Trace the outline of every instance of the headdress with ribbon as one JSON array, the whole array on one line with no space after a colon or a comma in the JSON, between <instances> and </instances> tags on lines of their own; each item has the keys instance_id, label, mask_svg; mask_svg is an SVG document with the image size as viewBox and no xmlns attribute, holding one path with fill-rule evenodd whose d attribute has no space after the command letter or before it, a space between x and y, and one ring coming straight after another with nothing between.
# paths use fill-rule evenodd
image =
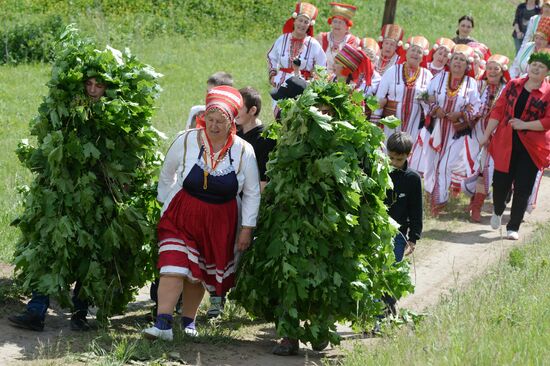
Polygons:
<instances>
[{"instance_id":1,"label":"headdress with ribbon","mask_svg":"<svg viewBox=\"0 0 550 366\"><path fill-rule=\"evenodd\" d=\"M307 34L312 37L314 36L314 31L313 27L315 23L315 19L317 18L318 12L317 8L313 5L309 3L305 2L298 2L296 5L295 10L292 14L291 18L286 21L283 27L283 33L292 33L294 30L294 25L295 19L299 16L304 16L308 18L311 22L309 27L307 31Z\"/></svg>"},{"instance_id":2,"label":"headdress with ribbon","mask_svg":"<svg viewBox=\"0 0 550 366\"><path fill-rule=\"evenodd\" d=\"M347 75L351 74L354 82L357 84L361 76L364 78L366 85L371 85L373 70L372 62L365 52L352 46L353 45L346 44L335 57L335 62L338 63L344 67L344 71Z\"/></svg>"},{"instance_id":3,"label":"headdress with ribbon","mask_svg":"<svg viewBox=\"0 0 550 366\"><path fill-rule=\"evenodd\" d=\"M348 27L352 27L353 23L352 19L355 14L357 7L347 4L331 2L329 5L331 6L331 15L328 19L328 24L331 25L334 18L338 18L346 22Z\"/></svg>"}]
</instances>

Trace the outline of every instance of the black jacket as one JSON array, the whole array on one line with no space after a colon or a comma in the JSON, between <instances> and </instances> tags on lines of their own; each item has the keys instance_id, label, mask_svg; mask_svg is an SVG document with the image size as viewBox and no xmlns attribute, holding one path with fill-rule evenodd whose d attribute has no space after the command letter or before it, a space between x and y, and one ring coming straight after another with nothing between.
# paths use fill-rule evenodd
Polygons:
<instances>
[{"instance_id":1,"label":"black jacket","mask_svg":"<svg viewBox=\"0 0 550 366\"><path fill-rule=\"evenodd\" d=\"M407 237L409 241L416 243L421 237L423 223L422 192L421 178L418 173L408 168L406 161L403 169L394 169L390 174L394 186L393 190L388 190L385 203L388 207L388 213L400 226L400 232Z\"/></svg>"}]
</instances>

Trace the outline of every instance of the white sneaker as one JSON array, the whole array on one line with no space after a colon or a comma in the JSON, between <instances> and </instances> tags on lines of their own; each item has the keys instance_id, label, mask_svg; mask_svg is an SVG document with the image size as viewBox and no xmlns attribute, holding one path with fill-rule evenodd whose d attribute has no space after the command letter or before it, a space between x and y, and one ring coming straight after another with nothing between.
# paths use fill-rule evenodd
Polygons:
<instances>
[{"instance_id":1,"label":"white sneaker","mask_svg":"<svg viewBox=\"0 0 550 366\"><path fill-rule=\"evenodd\" d=\"M192 337L198 337L198 335L199 335L197 330L193 328L184 328L183 331L185 335Z\"/></svg>"},{"instance_id":2,"label":"white sneaker","mask_svg":"<svg viewBox=\"0 0 550 366\"><path fill-rule=\"evenodd\" d=\"M490 222L491 227L495 230L499 229L501 226L502 215L499 216L493 213Z\"/></svg>"},{"instance_id":3,"label":"white sneaker","mask_svg":"<svg viewBox=\"0 0 550 366\"><path fill-rule=\"evenodd\" d=\"M519 239L519 235L517 231L513 231L509 230L507 232L507 239L512 240L517 240Z\"/></svg>"},{"instance_id":4,"label":"white sneaker","mask_svg":"<svg viewBox=\"0 0 550 366\"><path fill-rule=\"evenodd\" d=\"M164 330L162 330L153 326L153 327L148 328L143 330L142 332L145 338L152 339L160 339L166 341L172 341L173 339L173 333L172 329Z\"/></svg>"}]
</instances>

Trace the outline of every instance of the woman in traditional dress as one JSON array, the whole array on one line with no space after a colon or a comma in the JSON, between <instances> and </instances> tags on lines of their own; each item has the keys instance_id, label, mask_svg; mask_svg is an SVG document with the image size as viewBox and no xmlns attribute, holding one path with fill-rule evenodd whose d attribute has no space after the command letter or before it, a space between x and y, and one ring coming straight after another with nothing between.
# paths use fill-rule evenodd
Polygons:
<instances>
[{"instance_id":1,"label":"woman in traditional dress","mask_svg":"<svg viewBox=\"0 0 550 366\"><path fill-rule=\"evenodd\" d=\"M486 68L486 64L488 59L491 55L491 51L485 44L478 42L471 42L467 44L474 49L474 55L473 70L474 76L476 80L480 80L484 77Z\"/></svg>"},{"instance_id":2,"label":"woman in traditional dress","mask_svg":"<svg viewBox=\"0 0 550 366\"><path fill-rule=\"evenodd\" d=\"M452 49L454 48L455 44L452 40L447 38L441 37L436 40L428 56L428 60L427 69L431 72L433 76L437 75L440 71L447 71L446 69Z\"/></svg>"},{"instance_id":3,"label":"woman in traditional dress","mask_svg":"<svg viewBox=\"0 0 550 366\"><path fill-rule=\"evenodd\" d=\"M465 142L466 146L465 155L467 167L475 173L463 181L462 187L463 192L471 197L469 208L470 218L472 222L480 222L481 218L481 209L485 199L488 195L492 178L494 166L493 162L486 150L480 148L480 141L482 141L486 129L490 114L501 92L506 84L510 79L508 70L509 60L505 55L493 54L487 61L485 75L483 79L479 81L480 103L480 107L478 112L473 121L472 135L466 136Z\"/></svg>"},{"instance_id":4,"label":"woman in traditional dress","mask_svg":"<svg viewBox=\"0 0 550 366\"><path fill-rule=\"evenodd\" d=\"M425 189L429 194L432 213L436 217L448 201L452 175L464 170L463 160L464 148L464 137L470 130L470 125L479 107L479 94L476 80L466 74L471 68L474 57L474 50L467 45L457 44L454 48L451 57L449 71L439 73L430 83L428 90L430 104L429 111L431 119L430 125L433 129L429 143L429 148L425 148L428 160L424 176L425 180ZM460 180L455 182L460 190Z\"/></svg>"},{"instance_id":5,"label":"woman in traditional dress","mask_svg":"<svg viewBox=\"0 0 550 366\"><path fill-rule=\"evenodd\" d=\"M526 0L517 6L513 23L513 32L512 36L514 40L515 49L517 53L521 47L523 41L531 18L540 14L541 12L541 8L539 5L539 0Z\"/></svg>"},{"instance_id":6,"label":"woman in traditional dress","mask_svg":"<svg viewBox=\"0 0 550 366\"><path fill-rule=\"evenodd\" d=\"M382 77L377 93L380 109L375 112L376 117L392 113L384 111L394 111L394 115L401 120L401 125L394 129L384 127L387 138L396 131L406 131L411 137L414 143L409 163L409 167L414 170L418 170L421 162L421 143L419 142L420 130L423 126L424 120L424 108L428 106L423 104L421 97L426 91L433 75L426 69L424 59L429 51L429 41L422 36L409 37L405 46L406 50L405 63L391 66Z\"/></svg>"},{"instance_id":7,"label":"woman in traditional dress","mask_svg":"<svg viewBox=\"0 0 550 366\"><path fill-rule=\"evenodd\" d=\"M236 251L243 251L250 245L260 203L260 188L257 164L252 146L237 136L234 119L244 103L239 91L227 85L211 88L206 97L206 110L203 116L197 118L197 129L188 130L177 137L167 153L160 175L158 187L158 200L163 203L162 215L158 226L160 282L158 292L158 315L154 326L144 330L145 337L172 340L172 313L179 296L183 292L182 328L187 335L196 336L195 317L205 291L213 292L222 297L234 284ZM242 191L240 217L236 199ZM242 226L237 229L238 221Z\"/></svg>"},{"instance_id":8,"label":"woman in traditional dress","mask_svg":"<svg viewBox=\"0 0 550 366\"><path fill-rule=\"evenodd\" d=\"M357 37L350 33L350 29L353 25L352 19L357 9L355 6L341 3L330 3L331 9L331 15L328 19L328 22L331 27L331 32L322 32L316 37L317 41L321 44L322 48L326 55L327 61L327 69L329 73L334 73L334 58L343 47L348 44L356 48L360 47L360 38Z\"/></svg>"},{"instance_id":9,"label":"woman in traditional dress","mask_svg":"<svg viewBox=\"0 0 550 366\"><path fill-rule=\"evenodd\" d=\"M493 193L494 212L490 222L493 229L500 229L502 216L506 204L506 198L513 184L514 187L510 219L506 227L508 239L516 240L520 237L518 233L537 174L541 170L547 168L550 164L550 83L546 80L550 69L550 49L544 49L531 55L528 76L524 78L511 80L500 95L490 116L481 146L485 146L490 139L489 151L494 160Z\"/></svg>"},{"instance_id":10,"label":"woman in traditional dress","mask_svg":"<svg viewBox=\"0 0 550 366\"><path fill-rule=\"evenodd\" d=\"M370 86L365 83L359 86L359 87L365 96L375 95L377 91L381 79L381 75L374 69L374 66L378 61L380 54L380 47L375 39L367 37L361 40L362 47L361 47L370 60L373 66L371 81ZM370 111L369 114L370 117Z\"/></svg>"},{"instance_id":11,"label":"woman in traditional dress","mask_svg":"<svg viewBox=\"0 0 550 366\"><path fill-rule=\"evenodd\" d=\"M531 54L538 52L548 46L550 39L550 16L548 17L543 17L538 24L537 30L534 34L534 41L525 43L517 54L510 70L510 74L512 78L524 77L528 73L529 61Z\"/></svg>"},{"instance_id":12,"label":"woman in traditional dress","mask_svg":"<svg viewBox=\"0 0 550 366\"><path fill-rule=\"evenodd\" d=\"M313 36L313 27L318 12L316 7L309 3L305 2L298 2L295 11L285 24L283 28L283 33L275 42L267 54L270 84L275 88L280 87L289 77L294 76L294 65L299 71L300 76L306 79L310 79L316 65L322 66L326 66L326 55L318 41Z\"/></svg>"},{"instance_id":13,"label":"woman in traditional dress","mask_svg":"<svg viewBox=\"0 0 550 366\"><path fill-rule=\"evenodd\" d=\"M379 38L379 44L381 49L380 56L377 63L375 65L375 70L382 76L389 68L398 63L402 50L402 40L404 33L402 27L396 24L385 24L381 30L381 35Z\"/></svg>"}]
</instances>

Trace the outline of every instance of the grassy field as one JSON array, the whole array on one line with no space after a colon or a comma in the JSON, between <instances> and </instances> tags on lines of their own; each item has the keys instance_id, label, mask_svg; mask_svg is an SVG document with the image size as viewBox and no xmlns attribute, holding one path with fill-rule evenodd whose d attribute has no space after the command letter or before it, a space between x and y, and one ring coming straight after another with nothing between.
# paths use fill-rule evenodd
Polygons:
<instances>
[{"instance_id":1,"label":"grassy field","mask_svg":"<svg viewBox=\"0 0 550 366\"><path fill-rule=\"evenodd\" d=\"M511 250L508 258L502 258L499 264L474 283L464 292L455 292L434 309L430 317L421 323L414 331L410 329L393 332L389 337L385 337L379 346L368 348L358 346L350 353L342 364L351 366L369 365L546 365L550 360L550 294L547 289L550 278L550 248L547 244L550 239L550 226L541 227L530 243L526 247Z\"/></svg>"}]
</instances>

